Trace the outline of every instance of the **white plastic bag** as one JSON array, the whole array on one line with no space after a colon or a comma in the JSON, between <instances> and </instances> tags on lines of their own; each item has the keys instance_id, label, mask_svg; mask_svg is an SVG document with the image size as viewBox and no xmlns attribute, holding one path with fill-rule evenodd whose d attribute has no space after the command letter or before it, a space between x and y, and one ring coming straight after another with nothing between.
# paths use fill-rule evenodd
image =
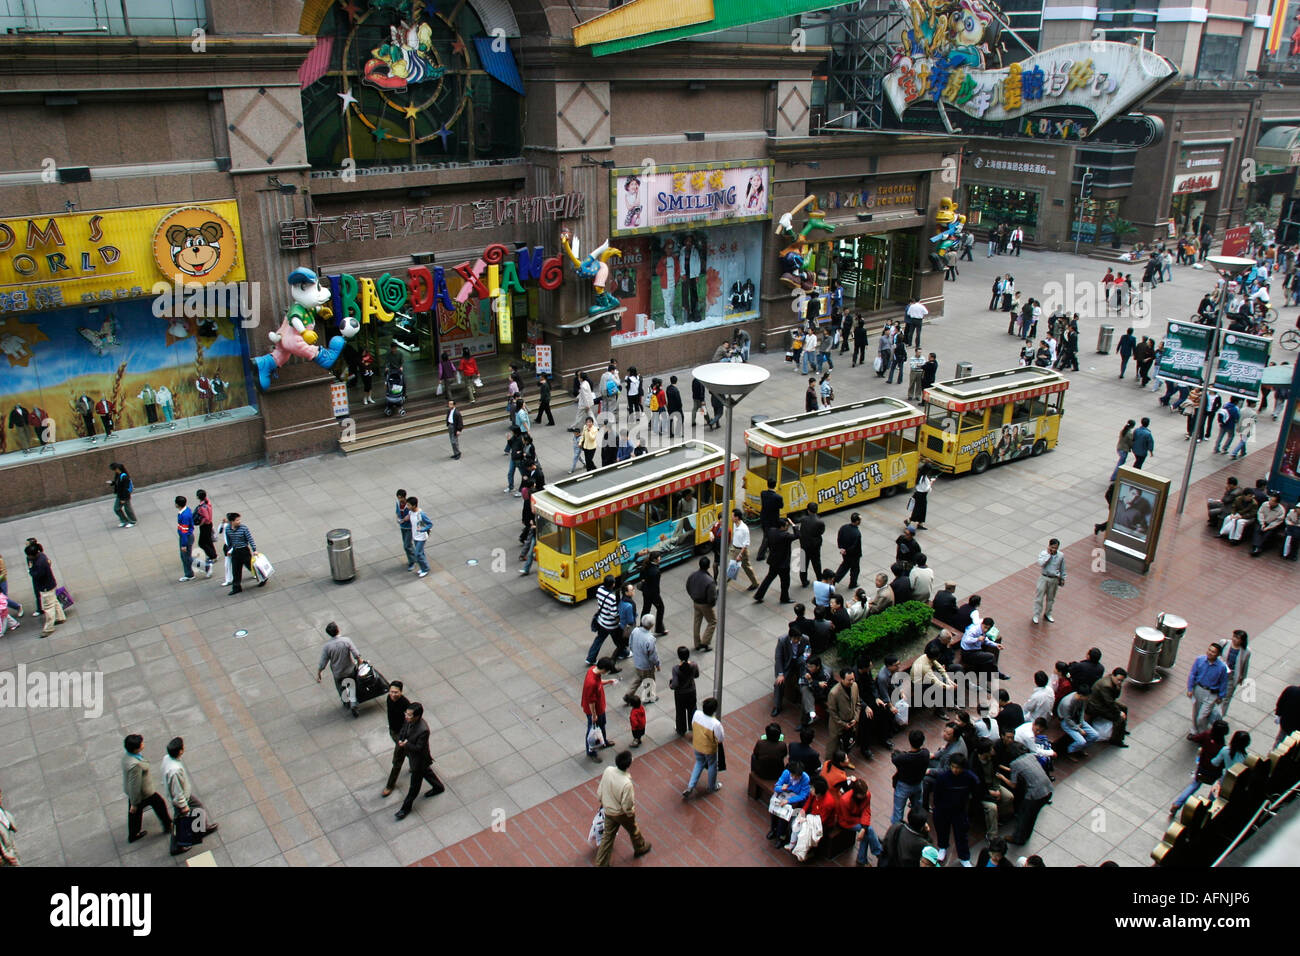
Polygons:
<instances>
[{"instance_id":1,"label":"white plastic bag","mask_svg":"<svg viewBox=\"0 0 1300 956\"><path fill-rule=\"evenodd\" d=\"M274 569L270 561L262 553L258 552L253 555L251 565L252 570L258 579L259 583L267 580L274 574Z\"/></svg>"},{"instance_id":2,"label":"white plastic bag","mask_svg":"<svg viewBox=\"0 0 1300 956\"><path fill-rule=\"evenodd\" d=\"M884 371L884 363L882 355L878 354L875 359L873 365L874 370L878 373Z\"/></svg>"},{"instance_id":3,"label":"white plastic bag","mask_svg":"<svg viewBox=\"0 0 1300 956\"><path fill-rule=\"evenodd\" d=\"M736 580L741 569L741 564L739 560L732 559L728 565L726 575L728 581Z\"/></svg>"},{"instance_id":4,"label":"white plastic bag","mask_svg":"<svg viewBox=\"0 0 1300 956\"><path fill-rule=\"evenodd\" d=\"M603 807L599 807L596 812L593 818L587 839L590 844L594 845L598 845L603 837L605 822Z\"/></svg>"}]
</instances>

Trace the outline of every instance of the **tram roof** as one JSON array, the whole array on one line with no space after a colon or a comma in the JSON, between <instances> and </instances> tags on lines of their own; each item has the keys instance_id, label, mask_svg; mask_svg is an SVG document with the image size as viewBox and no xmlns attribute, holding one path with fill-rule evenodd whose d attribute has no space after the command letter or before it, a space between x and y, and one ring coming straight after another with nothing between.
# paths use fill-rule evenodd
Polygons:
<instances>
[{"instance_id":1,"label":"tram roof","mask_svg":"<svg viewBox=\"0 0 1300 956\"><path fill-rule=\"evenodd\" d=\"M550 483L534 496L534 507L542 506L545 511L574 512L617 501L636 494L663 494L670 486L686 477L713 470L720 475L724 456L723 450L712 443L694 439L589 472L572 476ZM733 455L732 470L738 466L738 458Z\"/></svg>"},{"instance_id":2,"label":"tram roof","mask_svg":"<svg viewBox=\"0 0 1300 956\"><path fill-rule=\"evenodd\" d=\"M745 432L747 444L768 454L774 453L768 449L784 449L793 445L816 447L858 437L868 437L921 423L924 419L923 412L909 403L890 397L877 397L872 399L763 421Z\"/></svg>"},{"instance_id":3,"label":"tram roof","mask_svg":"<svg viewBox=\"0 0 1300 956\"><path fill-rule=\"evenodd\" d=\"M1058 372L1034 366L1023 366L960 379L939 382L924 391L925 401L944 404L951 410L963 410L980 408L994 403L994 400L1012 393L1025 392L1030 396L1068 390L1069 381Z\"/></svg>"}]
</instances>

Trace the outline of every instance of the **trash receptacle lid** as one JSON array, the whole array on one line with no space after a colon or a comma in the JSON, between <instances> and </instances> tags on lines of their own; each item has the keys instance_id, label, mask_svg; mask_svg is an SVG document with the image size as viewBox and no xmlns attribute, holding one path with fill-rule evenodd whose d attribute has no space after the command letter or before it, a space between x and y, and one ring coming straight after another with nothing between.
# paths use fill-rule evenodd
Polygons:
<instances>
[{"instance_id":1,"label":"trash receptacle lid","mask_svg":"<svg viewBox=\"0 0 1300 956\"><path fill-rule=\"evenodd\" d=\"M331 529L327 534L327 541L335 541L350 537L351 534L350 529Z\"/></svg>"},{"instance_id":2,"label":"trash receptacle lid","mask_svg":"<svg viewBox=\"0 0 1300 956\"><path fill-rule=\"evenodd\" d=\"M1161 613L1158 618L1159 622L1166 627L1176 630L1181 629L1185 630L1188 626L1187 621L1174 614L1168 613Z\"/></svg>"},{"instance_id":3,"label":"trash receptacle lid","mask_svg":"<svg viewBox=\"0 0 1300 956\"><path fill-rule=\"evenodd\" d=\"M1140 626L1135 629L1135 638L1157 643L1164 642L1165 636L1159 629L1151 627Z\"/></svg>"}]
</instances>

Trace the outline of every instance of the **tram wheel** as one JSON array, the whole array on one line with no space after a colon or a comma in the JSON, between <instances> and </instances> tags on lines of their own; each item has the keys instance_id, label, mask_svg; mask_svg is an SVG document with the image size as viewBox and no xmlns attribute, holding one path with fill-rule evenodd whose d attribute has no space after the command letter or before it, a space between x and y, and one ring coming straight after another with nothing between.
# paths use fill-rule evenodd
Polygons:
<instances>
[{"instance_id":1,"label":"tram wheel","mask_svg":"<svg viewBox=\"0 0 1300 956\"><path fill-rule=\"evenodd\" d=\"M973 460L971 468L972 472L977 475L982 474L986 471L991 463L990 455L982 452Z\"/></svg>"},{"instance_id":2,"label":"tram wheel","mask_svg":"<svg viewBox=\"0 0 1300 956\"><path fill-rule=\"evenodd\" d=\"M1035 441L1032 447L1031 454L1036 457L1042 454L1047 448L1047 444L1044 438Z\"/></svg>"}]
</instances>

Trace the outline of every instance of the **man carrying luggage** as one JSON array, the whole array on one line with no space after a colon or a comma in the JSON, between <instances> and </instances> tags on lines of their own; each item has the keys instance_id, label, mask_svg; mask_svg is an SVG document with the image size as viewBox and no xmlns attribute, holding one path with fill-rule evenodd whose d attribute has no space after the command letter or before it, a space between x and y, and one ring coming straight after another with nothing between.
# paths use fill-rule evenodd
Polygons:
<instances>
[{"instance_id":1,"label":"man carrying luggage","mask_svg":"<svg viewBox=\"0 0 1300 956\"><path fill-rule=\"evenodd\" d=\"M355 719L358 715L355 680L360 659L359 651L350 639L340 635L340 631L336 623L331 621L326 625L326 632L330 639L323 647L318 665L317 683L321 683L321 677L326 666L330 667L336 688L345 709L349 709ZM350 699L344 697L344 680L352 679Z\"/></svg>"}]
</instances>

